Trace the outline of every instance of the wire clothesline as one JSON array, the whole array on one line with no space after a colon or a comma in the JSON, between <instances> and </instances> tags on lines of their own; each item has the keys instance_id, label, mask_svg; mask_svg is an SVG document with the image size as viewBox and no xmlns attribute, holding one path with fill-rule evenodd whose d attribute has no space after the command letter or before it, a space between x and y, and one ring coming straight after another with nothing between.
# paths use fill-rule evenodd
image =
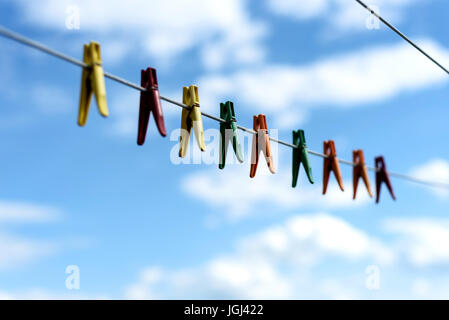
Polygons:
<instances>
[{"instance_id":1,"label":"wire clothesline","mask_svg":"<svg viewBox=\"0 0 449 320\"><path fill-rule=\"evenodd\" d=\"M0 26L0 35L41 51L82 68L90 68L90 66L83 62L52 49L46 46ZM420 184L438 188L449 189L449 184L445 183L424 180L403 174L389 171L390 176L400 179ZM127 80L107 72L103 72L105 77L134 89L145 92L147 89L142 87ZM182 108L190 109L190 107L184 104L160 95L160 99L165 101L171 104L176 105ZM292 148L299 148L295 145L269 136L270 141ZM202 111L201 114L206 117L219 122L225 122L225 120ZM329 158L325 154L308 149L308 153L323 158ZM245 132L256 134L256 132L252 129L237 125L237 128ZM337 159L340 163L355 167L357 164L353 162L341 159ZM380 170L374 167L367 166L368 170L375 172Z\"/></svg>"},{"instance_id":2,"label":"wire clothesline","mask_svg":"<svg viewBox=\"0 0 449 320\"><path fill-rule=\"evenodd\" d=\"M406 36L395 27L376 12L366 4L360 0L354 0L367 10L373 15L402 38L430 60L431 61L448 74L449 74L449 72L447 68L446 68L416 44Z\"/></svg>"}]
</instances>

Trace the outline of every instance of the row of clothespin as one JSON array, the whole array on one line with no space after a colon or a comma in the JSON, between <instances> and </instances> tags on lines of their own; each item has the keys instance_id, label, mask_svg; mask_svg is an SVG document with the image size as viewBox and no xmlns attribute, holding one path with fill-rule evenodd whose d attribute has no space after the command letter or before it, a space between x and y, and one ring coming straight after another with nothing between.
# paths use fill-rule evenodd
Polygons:
<instances>
[{"instance_id":1,"label":"row of clothespin","mask_svg":"<svg viewBox=\"0 0 449 320\"><path fill-rule=\"evenodd\" d=\"M100 52L100 45L94 41L89 44L84 46L84 55L83 60L90 68L83 68L78 123L81 127L86 124L91 99L94 94L99 111L102 116L108 116L104 75ZM150 116L152 112L160 135L165 137L167 133L165 126L160 97L156 72L155 68L148 68L141 71L141 86L147 90L140 92L140 102L137 144L144 145ZM183 102L188 108L182 108L179 157L186 157L192 127L198 145L202 152L206 150L200 106L198 86L193 85L183 88ZM220 130L221 136L220 143L219 168L224 169L228 145L231 140L237 160L243 163L243 155L239 141L233 102L228 101L220 104ZM250 173L251 178L255 177L260 153L263 152L270 172L275 173L266 118L262 113L253 117L253 134ZM304 130L293 131L293 147L292 170L292 187L296 187L297 183L300 165L302 163L310 183L314 184L306 143ZM334 141L330 140L324 142L324 151L323 194L326 194L331 171L333 171L340 188L344 192L343 181ZM370 196L372 195L367 168L362 150L354 150L353 155L353 196L355 200L359 181L361 177ZM381 184L385 183L392 197L396 200L383 157L377 157L375 161L376 173L376 203L379 203Z\"/></svg>"}]
</instances>

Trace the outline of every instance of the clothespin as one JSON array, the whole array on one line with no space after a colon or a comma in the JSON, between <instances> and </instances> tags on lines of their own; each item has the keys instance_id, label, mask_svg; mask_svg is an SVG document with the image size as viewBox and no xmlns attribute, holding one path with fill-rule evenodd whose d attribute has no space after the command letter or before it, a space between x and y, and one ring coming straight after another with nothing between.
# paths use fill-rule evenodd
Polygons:
<instances>
[{"instance_id":1,"label":"clothespin","mask_svg":"<svg viewBox=\"0 0 449 320\"><path fill-rule=\"evenodd\" d=\"M141 70L141 87L145 88L148 91L141 91L140 96L139 121L138 122L138 133L137 144L142 145L144 144L151 112L153 111L155 121L160 134L165 137L166 135L166 130L163 116L162 109L158 87L156 69L152 68L148 68L145 70Z\"/></svg>"},{"instance_id":2,"label":"clothespin","mask_svg":"<svg viewBox=\"0 0 449 320\"><path fill-rule=\"evenodd\" d=\"M206 149L204 138L203 126L202 122L199 99L198 92L198 88L196 85L192 85L189 87L183 87L183 104L186 104L190 109L183 108L182 111L181 126L180 145L179 156L184 157L187 151L189 143L191 130L193 126L193 128L196 139L201 151L205 151Z\"/></svg>"},{"instance_id":3,"label":"clothespin","mask_svg":"<svg viewBox=\"0 0 449 320\"><path fill-rule=\"evenodd\" d=\"M337 155L334 140L330 140L328 141L324 141L324 154L328 157L324 159L323 183L323 194L326 193L330 175L330 171L333 171L338 183L341 190L344 191L344 189L341 172Z\"/></svg>"},{"instance_id":4,"label":"clothespin","mask_svg":"<svg viewBox=\"0 0 449 320\"><path fill-rule=\"evenodd\" d=\"M305 138L304 130L292 131L293 135L293 144L298 148L293 148L292 165L292 188L296 187L299 172L300 164L302 163L308 178L309 182L313 184L314 183L312 175L312 170L310 165L306 143Z\"/></svg>"},{"instance_id":5,"label":"clothespin","mask_svg":"<svg viewBox=\"0 0 449 320\"><path fill-rule=\"evenodd\" d=\"M78 124L83 127L86 124L89 110L90 103L93 93L95 96L99 111L102 116L107 117L108 115L108 111L106 99L106 93L103 68L102 67L102 62L100 52L100 45L96 42L92 42L89 44L85 44L84 47L83 62L90 66L83 68L82 72L81 89L79 109Z\"/></svg>"},{"instance_id":6,"label":"clothespin","mask_svg":"<svg viewBox=\"0 0 449 320\"><path fill-rule=\"evenodd\" d=\"M357 190L360 177L362 177L363 180L368 192L371 198L373 196L372 193L369 180L368 171L365 163L363 151L361 150L354 150L353 153L353 161L356 165L353 168L353 199L357 198L356 197Z\"/></svg>"},{"instance_id":7,"label":"clothespin","mask_svg":"<svg viewBox=\"0 0 449 320\"><path fill-rule=\"evenodd\" d=\"M266 120L266 116L262 114L257 115L259 116L253 116L253 128L256 133L253 135L252 146L252 151L250 173L250 177L252 178L255 176L259 159L259 154L261 150L263 152L269 169L271 173L275 174L275 169L272 157L271 149Z\"/></svg>"},{"instance_id":8,"label":"clothespin","mask_svg":"<svg viewBox=\"0 0 449 320\"><path fill-rule=\"evenodd\" d=\"M232 101L228 101L224 103L220 103L220 118L227 122L220 122L220 132L221 136L220 143L220 157L219 168L224 170L226 158L226 154L228 147L229 142L232 137L232 144L238 161L243 163L243 155L240 144L238 138L236 121L234 107Z\"/></svg>"},{"instance_id":9,"label":"clothespin","mask_svg":"<svg viewBox=\"0 0 449 320\"><path fill-rule=\"evenodd\" d=\"M382 181L386 184L389 191L394 201L395 200L396 200L393 189L385 163L383 156L378 156L380 157L375 158L376 176L376 203L378 203L380 199L380 193Z\"/></svg>"}]
</instances>

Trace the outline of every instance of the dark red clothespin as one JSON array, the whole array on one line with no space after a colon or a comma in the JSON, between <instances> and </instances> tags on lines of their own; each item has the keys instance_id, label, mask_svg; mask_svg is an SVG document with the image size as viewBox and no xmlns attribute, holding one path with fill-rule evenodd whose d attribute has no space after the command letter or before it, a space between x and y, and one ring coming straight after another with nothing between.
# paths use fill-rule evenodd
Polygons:
<instances>
[{"instance_id":1,"label":"dark red clothespin","mask_svg":"<svg viewBox=\"0 0 449 320\"><path fill-rule=\"evenodd\" d=\"M257 115L259 116L253 116L253 128L256 133L253 136L251 161L250 174L251 179L255 176L259 159L259 154L261 150L263 152L269 169L271 173L275 173L275 168L273 162L272 154L270 144L266 120L266 116L262 114Z\"/></svg>"},{"instance_id":2,"label":"dark red clothespin","mask_svg":"<svg viewBox=\"0 0 449 320\"><path fill-rule=\"evenodd\" d=\"M389 191L394 201L395 200L396 200L393 189L385 163L383 156L378 156L380 157L375 158L376 176L376 203L379 203L380 197L381 185L383 181L386 184Z\"/></svg>"},{"instance_id":3,"label":"dark red clothespin","mask_svg":"<svg viewBox=\"0 0 449 320\"><path fill-rule=\"evenodd\" d=\"M353 153L353 161L356 165L353 168L353 199L357 198L356 197L357 190L358 184L360 177L363 179L365 185L370 196L371 197L373 196L372 193L370 185L368 171L365 163L363 151L361 150L354 150Z\"/></svg>"},{"instance_id":4,"label":"dark red clothespin","mask_svg":"<svg viewBox=\"0 0 449 320\"><path fill-rule=\"evenodd\" d=\"M153 111L154 116L157 127L161 135L165 137L166 135L166 131L158 87L156 71L154 68L148 68L145 70L141 70L141 86L148 91L141 91L140 98L140 105L138 127L138 133L137 144L142 145L144 144L151 112Z\"/></svg>"},{"instance_id":5,"label":"dark red clothespin","mask_svg":"<svg viewBox=\"0 0 449 320\"><path fill-rule=\"evenodd\" d=\"M324 154L328 157L324 158L323 175L323 194L326 194L328 184L330 175L330 171L333 171L337 181L341 190L344 191L344 189L341 172L337 155L334 140L330 140L328 141L324 141Z\"/></svg>"}]
</instances>

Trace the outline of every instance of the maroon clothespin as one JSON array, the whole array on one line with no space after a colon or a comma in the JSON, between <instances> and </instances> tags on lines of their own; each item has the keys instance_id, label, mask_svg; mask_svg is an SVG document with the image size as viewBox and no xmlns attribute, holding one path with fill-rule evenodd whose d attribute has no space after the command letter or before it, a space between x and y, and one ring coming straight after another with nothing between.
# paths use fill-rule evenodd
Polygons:
<instances>
[{"instance_id":1,"label":"maroon clothespin","mask_svg":"<svg viewBox=\"0 0 449 320\"><path fill-rule=\"evenodd\" d=\"M324 141L324 154L328 157L324 158L323 173L323 194L326 194L328 184L330 176L330 172L333 171L335 175L337 181L341 190L344 191L343 181L341 172L334 142L332 139L328 141Z\"/></svg>"},{"instance_id":2,"label":"maroon clothespin","mask_svg":"<svg viewBox=\"0 0 449 320\"><path fill-rule=\"evenodd\" d=\"M367 189L369 196L372 197L372 193L370 185L368 171L365 162L364 155L362 150L354 150L353 153L353 161L355 165L354 164L353 171L353 199L356 199L356 195L358 186L359 179L362 178Z\"/></svg>"},{"instance_id":3,"label":"maroon clothespin","mask_svg":"<svg viewBox=\"0 0 449 320\"><path fill-rule=\"evenodd\" d=\"M396 200L391 182L388 174L383 156L378 156L380 157L375 158L376 176L376 203L378 203L380 199L380 193L382 181L386 184L389 191L394 201L395 200Z\"/></svg>"},{"instance_id":4,"label":"maroon clothespin","mask_svg":"<svg viewBox=\"0 0 449 320\"><path fill-rule=\"evenodd\" d=\"M142 145L144 144L151 112L153 112L156 124L159 131L162 136L166 137L166 130L164 121L157 80L156 69L152 68L148 68L141 71L141 86L148 91L141 91L140 98L140 104L138 128L138 133L137 144Z\"/></svg>"}]
</instances>

